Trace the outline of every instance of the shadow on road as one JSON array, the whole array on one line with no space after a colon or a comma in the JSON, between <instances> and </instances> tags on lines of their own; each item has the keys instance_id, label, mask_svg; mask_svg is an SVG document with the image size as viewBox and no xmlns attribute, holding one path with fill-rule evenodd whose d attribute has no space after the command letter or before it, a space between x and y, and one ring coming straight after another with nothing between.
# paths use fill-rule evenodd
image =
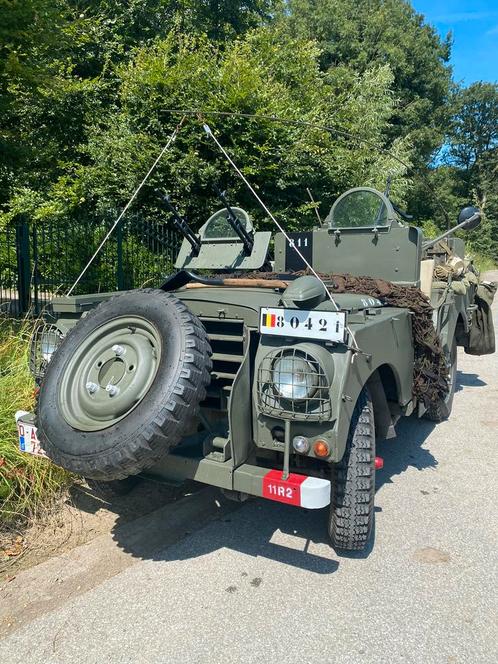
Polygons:
<instances>
[{"instance_id":1,"label":"shadow on road","mask_svg":"<svg viewBox=\"0 0 498 664\"><path fill-rule=\"evenodd\" d=\"M132 531L133 523L123 527L119 517L112 536L121 548L136 557L155 560L172 560L196 558L224 548L234 550L249 556L267 558L297 568L321 574L331 574L338 569L341 557L363 559L369 556L374 546L375 531L367 549L361 552L343 553L328 548L327 509L317 510L306 510L258 499L251 500L241 505L230 503L219 494L215 495L220 506L217 526L200 530L172 547L161 549L158 541L152 549L150 539L137 537ZM434 428L434 423L413 418L405 418L398 423L396 439L379 443L378 454L384 457L384 468L377 472L377 490L410 467L415 467L421 471L437 467L437 460L428 450L423 448L423 444ZM157 525L166 534L172 523L167 519ZM186 521L183 535L191 534L196 528Z\"/></svg>"},{"instance_id":2,"label":"shadow on road","mask_svg":"<svg viewBox=\"0 0 498 664\"><path fill-rule=\"evenodd\" d=\"M129 513L120 509L123 504L120 498L108 504L108 508L115 509L118 516L112 535L120 548L136 558L167 561L195 558L226 548L254 557L263 557L297 568L321 574L330 574L338 570L340 557L367 559L374 547L375 529L368 548L364 552L336 553L328 547L327 510L306 510L259 499L252 499L242 504L231 503L215 490L204 488L194 483L179 491L161 507L147 516L130 522ZM377 454L384 459L384 467L376 474L376 487L377 491L410 468L415 468L421 472L438 467L437 458L423 445L437 424L411 416L398 421L396 438L378 443ZM457 389L467 386L480 386L485 384L476 375L458 372ZM126 505L130 505L143 489L137 487L126 499ZM143 494L151 499L157 489L153 488ZM217 521L216 527L208 527L213 518Z\"/></svg>"},{"instance_id":3,"label":"shadow on road","mask_svg":"<svg viewBox=\"0 0 498 664\"><path fill-rule=\"evenodd\" d=\"M430 468L435 468L438 462L431 452L422 446L437 424L433 422L413 416L408 418L402 418L396 426L396 437L388 440L380 441L377 445L377 454L384 459L384 467L376 473L376 490L378 491L384 484L393 482L393 478L405 472L408 468L413 467L421 471Z\"/></svg>"},{"instance_id":4,"label":"shadow on road","mask_svg":"<svg viewBox=\"0 0 498 664\"><path fill-rule=\"evenodd\" d=\"M461 391L465 387L482 387L488 384L481 379L480 379L478 375L474 373L465 373L461 371L458 371L457 374L456 391Z\"/></svg>"}]
</instances>

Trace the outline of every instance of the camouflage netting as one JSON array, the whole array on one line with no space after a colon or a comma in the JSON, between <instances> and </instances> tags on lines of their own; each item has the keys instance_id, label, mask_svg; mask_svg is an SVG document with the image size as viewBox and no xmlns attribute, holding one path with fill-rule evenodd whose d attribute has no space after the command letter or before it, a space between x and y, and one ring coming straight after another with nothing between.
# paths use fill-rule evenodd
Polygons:
<instances>
[{"instance_id":1,"label":"camouflage netting","mask_svg":"<svg viewBox=\"0 0 498 664\"><path fill-rule=\"evenodd\" d=\"M435 331L432 319L433 310L428 297L417 288L398 285L387 281L366 276L357 277L349 274L319 274L329 287L332 294L349 293L363 294L379 299L384 305L408 309L414 313L411 317L415 359L414 366L413 395L427 406L445 398L448 392L448 372L443 349ZM229 274L217 275L222 278L243 278L285 281L285 275L269 272ZM303 271L292 275L299 276L310 273Z\"/></svg>"},{"instance_id":2,"label":"camouflage netting","mask_svg":"<svg viewBox=\"0 0 498 664\"><path fill-rule=\"evenodd\" d=\"M413 314L411 318L415 360L414 367L413 393L416 398L422 400L426 406L446 397L448 390L448 370L443 349L434 328L432 317L433 310L429 300L425 294L417 288L402 286L380 279L369 277L356 277L349 275L324 275L334 283L333 293L355 292L378 298L385 305L409 309Z\"/></svg>"}]
</instances>

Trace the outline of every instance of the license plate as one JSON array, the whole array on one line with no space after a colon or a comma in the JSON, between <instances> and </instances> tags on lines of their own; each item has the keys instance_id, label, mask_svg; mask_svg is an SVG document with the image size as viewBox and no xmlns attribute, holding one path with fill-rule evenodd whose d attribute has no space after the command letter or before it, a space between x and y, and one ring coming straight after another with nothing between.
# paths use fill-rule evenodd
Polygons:
<instances>
[{"instance_id":1,"label":"license plate","mask_svg":"<svg viewBox=\"0 0 498 664\"><path fill-rule=\"evenodd\" d=\"M282 471L272 470L263 478L263 497L269 499L276 501L294 505L301 505L301 485L306 478L306 476L290 473L287 480L282 480Z\"/></svg>"},{"instance_id":2,"label":"license plate","mask_svg":"<svg viewBox=\"0 0 498 664\"><path fill-rule=\"evenodd\" d=\"M19 447L20 451L39 456L47 457L40 445L37 434L37 428L33 424L18 420L17 425L19 441Z\"/></svg>"},{"instance_id":3,"label":"license plate","mask_svg":"<svg viewBox=\"0 0 498 664\"><path fill-rule=\"evenodd\" d=\"M260 317L260 332L264 334L314 339L336 342L344 342L345 334L346 316L345 312L335 312L313 311L278 308L261 308Z\"/></svg>"},{"instance_id":4,"label":"license plate","mask_svg":"<svg viewBox=\"0 0 498 664\"><path fill-rule=\"evenodd\" d=\"M330 481L325 479L306 476L295 473L289 473L288 477L284 481L282 470L273 469L267 472L264 476L262 482L262 496L267 499L296 506L299 506L311 509L319 509L324 507L330 503Z\"/></svg>"}]
</instances>

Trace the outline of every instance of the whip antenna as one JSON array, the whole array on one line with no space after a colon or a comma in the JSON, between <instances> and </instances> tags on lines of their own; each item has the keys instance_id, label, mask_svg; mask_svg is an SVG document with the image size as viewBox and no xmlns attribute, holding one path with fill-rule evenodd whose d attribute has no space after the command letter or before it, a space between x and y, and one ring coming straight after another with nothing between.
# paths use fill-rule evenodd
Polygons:
<instances>
[{"instance_id":1,"label":"whip antenna","mask_svg":"<svg viewBox=\"0 0 498 664\"><path fill-rule=\"evenodd\" d=\"M212 131L208 124L204 123L203 128L206 133L214 142L238 175L246 185L262 208L284 236L292 249L296 252L310 271L321 283L327 295L334 307L336 311L340 311L340 308L335 301L323 280L303 255L294 242L289 236L285 230L277 220L246 178L220 143ZM346 326L354 345L355 349L359 350L354 336L350 328Z\"/></svg>"},{"instance_id":2,"label":"whip antenna","mask_svg":"<svg viewBox=\"0 0 498 664\"><path fill-rule=\"evenodd\" d=\"M185 113L169 137L167 142L143 179L130 198L114 223L100 244L67 293L66 296L71 295L75 288L89 268L111 235L125 214L148 179L154 170L164 154L175 140L186 118Z\"/></svg>"}]
</instances>

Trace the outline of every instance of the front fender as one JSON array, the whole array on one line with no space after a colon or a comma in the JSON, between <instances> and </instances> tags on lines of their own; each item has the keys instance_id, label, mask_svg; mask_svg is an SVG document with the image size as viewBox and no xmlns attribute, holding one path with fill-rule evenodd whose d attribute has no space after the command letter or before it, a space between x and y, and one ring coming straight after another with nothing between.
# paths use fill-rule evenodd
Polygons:
<instances>
[{"instance_id":1,"label":"front fender","mask_svg":"<svg viewBox=\"0 0 498 664\"><path fill-rule=\"evenodd\" d=\"M340 461L345 451L353 411L361 390L381 367L388 366L394 378L397 402L401 410L407 413L411 412L413 384L413 366L414 356L410 314L407 310L398 309L390 312L386 312L382 319L378 318L358 328L355 337L361 352L356 352L350 349L342 356L340 376L340 384L336 385L336 398L335 411L338 415L335 428L336 438L334 461Z\"/></svg>"}]
</instances>

